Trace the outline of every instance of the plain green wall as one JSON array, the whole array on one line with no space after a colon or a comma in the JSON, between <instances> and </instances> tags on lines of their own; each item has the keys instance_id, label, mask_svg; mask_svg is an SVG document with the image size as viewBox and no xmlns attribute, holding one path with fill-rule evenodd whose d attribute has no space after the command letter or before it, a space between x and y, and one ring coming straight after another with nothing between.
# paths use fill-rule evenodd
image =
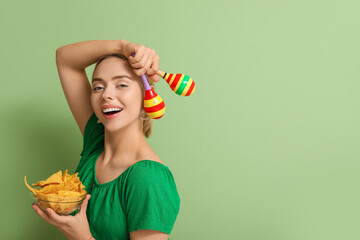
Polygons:
<instances>
[{"instance_id":1,"label":"plain green wall","mask_svg":"<svg viewBox=\"0 0 360 240\"><path fill-rule=\"evenodd\" d=\"M166 102L166 115L155 122L152 136L148 141L155 151L171 170L176 181L181 200L181 208L171 236L171 240L190 240L194 239L215 240L222 239L241 240L347 240L360 239L359 224L360 116L359 79L360 5L358 1L283 0L279 1L203 1L178 1L17 1L0 3L1 50L1 173L1 216L0 225L1 239L66 239L55 227L44 222L31 208L31 199L23 180L25 174L30 182L44 179L54 172L67 169L72 174L81 158L82 138L68 106L60 84L55 62L55 49L63 45L88 40L126 39L155 49L160 57L160 69L171 73L185 73L193 78L197 86L195 94L189 97L180 97L173 93L163 79L156 86L157 92ZM86 69L90 78L93 66Z\"/></svg>"}]
</instances>

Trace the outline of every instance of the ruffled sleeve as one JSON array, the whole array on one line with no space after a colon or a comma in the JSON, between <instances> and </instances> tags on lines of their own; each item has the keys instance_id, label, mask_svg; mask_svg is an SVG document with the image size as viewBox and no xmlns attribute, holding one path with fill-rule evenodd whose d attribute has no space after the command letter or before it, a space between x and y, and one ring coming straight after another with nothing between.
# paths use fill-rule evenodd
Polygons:
<instances>
[{"instance_id":1,"label":"ruffled sleeve","mask_svg":"<svg viewBox=\"0 0 360 240\"><path fill-rule=\"evenodd\" d=\"M125 210L128 226L128 231L130 232L141 229L150 229L160 231L169 234L171 233L180 209L180 199L173 176L168 167L160 163L152 161L147 161L142 164L140 164L133 168L128 177L126 185Z\"/></svg>"}]
</instances>

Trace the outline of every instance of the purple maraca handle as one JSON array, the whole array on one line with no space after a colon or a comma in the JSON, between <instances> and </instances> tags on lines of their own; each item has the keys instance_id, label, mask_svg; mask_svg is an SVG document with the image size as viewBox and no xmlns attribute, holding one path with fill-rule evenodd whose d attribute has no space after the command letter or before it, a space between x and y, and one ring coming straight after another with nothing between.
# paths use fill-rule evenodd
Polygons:
<instances>
[{"instance_id":1,"label":"purple maraca handle","mask_svg":"<svg viewBox=\"0 0 360 240\"><path fill-rule=\"evenodd\" d=\"M152 89L151 88L145 75L144 73L142 76L141 74L141 76L144 86L145 91L148 90ZM135 54L135 53L133 53L132 55L134 58Z\"/></svg>"}]
</instances>

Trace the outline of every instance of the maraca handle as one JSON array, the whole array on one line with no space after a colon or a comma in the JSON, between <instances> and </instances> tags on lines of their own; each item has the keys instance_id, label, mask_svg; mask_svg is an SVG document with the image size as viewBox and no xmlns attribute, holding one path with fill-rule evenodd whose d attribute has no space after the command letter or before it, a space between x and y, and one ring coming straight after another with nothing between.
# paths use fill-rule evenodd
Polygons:
<instances>
[{"instance_id":1,"label":"maraca handle","mask_svg":"<svg viewBox=\"0 0 360 240\"><path fill-rule=\"evenodd\" d=\"M158 70L158 72L156 74L161 77L164 78L166 74L165 72Z\"/></svg>"}]
</instances>

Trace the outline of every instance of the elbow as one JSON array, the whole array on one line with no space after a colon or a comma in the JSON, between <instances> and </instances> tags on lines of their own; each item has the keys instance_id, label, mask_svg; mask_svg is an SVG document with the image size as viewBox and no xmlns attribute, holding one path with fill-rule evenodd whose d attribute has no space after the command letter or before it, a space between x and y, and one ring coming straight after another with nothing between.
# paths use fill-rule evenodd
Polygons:
<instances>
[{"instance_id":1,"label":"elbow","mask_svg":"<svg viewBox=\"0 0 360 240\"><path fill-rule=\"evenodd\" d=\"M62 51L61 47L59 48L56 49L56 54L55 61L56 59L56 64L59 64L60 62L61 57L62 55Z\"/></svg>"},{"instance_id":2,"label":"elbow","mask_svg":"<svg viewBox=\"0 0 360 240\"><path fill-rule=\"evenodd\" d=\"M58 52L64 48L64 46L61 46L57 48L56 51L57 52Z\"/></svg>"},{"instance_id":3,"label":"elbow","mask_svg":"<svg viewBox=\"0 0 360 240\"><path fill-rule=\"evenodd\" d=\"M62 49L60 48L62 47L60 47L56 49L56 57L58 57L59 56Z\"/></svg>"}]
</instances>

